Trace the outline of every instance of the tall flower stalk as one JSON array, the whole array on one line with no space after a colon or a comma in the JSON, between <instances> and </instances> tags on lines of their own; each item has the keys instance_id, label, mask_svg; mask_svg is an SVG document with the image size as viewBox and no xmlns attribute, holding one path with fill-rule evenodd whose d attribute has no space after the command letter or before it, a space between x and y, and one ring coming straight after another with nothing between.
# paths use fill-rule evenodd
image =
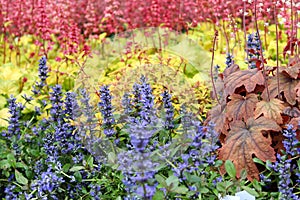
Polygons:
<instances>
[{"instance_id":1,"label":"tall flower stalk","mask_svg":"<svg viewBox=\"0 0 300 200\"><path fill-rule=\"evenodd\" d=\"M100 101L98 105L102 114L103 122L102 126L104 130L104 134L108 137L115 135L115 131L113 127L115 123L115 120L113 114L113 107L111 102L112 98L108 86L105 85L100 88Z\"/></svg>"},{"instance_id":2,"label":"tall flower stalk","mask_svg":"<svg viewBox=\"0 0 300 200\"><path fill-rule=\"evenodd\" d=\"M164 125L165 123L165 129L169 130L174 129L175 125L174 127L174 106L172 105L171 96L168 91L164 91L161 95L162 97L163 104L165 111L165 120Z\"/></svg>"},{"instance_id":3,"label":"tall flower stalk","mask_svg":"<svg viewBox=\"0 0 300 200\"><path fill-rule=\"evenodd\" d=\"M47 77L49 77L48 73L49 71L47 64L47 60L46 56L43 56L39 61L39 66L38 70L39 74L38 75L40 79L40 82L36 82L33 88L32 92L36 95L40 94L41 91L43 87L47 85L46 81Z\"/></svg>"},{"instance_id":4,"label":"tall flower stalk","mask_svg":"<svg viewBox=\"0 0 300 200\"><path fill-rule=\"evenodd\" d=\"M296 131L294 130L292 125L288 125L287 129L283 131L283 135L285 136L285 140L283 142L283 146L284 144L285 151L283 155L277 154L277 160L274 164L269 167L275 171L273 172L278 173L279 177L278 187L279 195L279 199L282 200L290 199L293 200L299 200L300 196L295 193L293 193L293 186L295 183L293 183L292 178L292 174L296 174L296 175L299 179L299 166L291 161L297 156L299 156L300 150L300 144L296 137ZM299 185L299 181L296 181L296 184L298 183Z\"/></svg>"}]
</instances>

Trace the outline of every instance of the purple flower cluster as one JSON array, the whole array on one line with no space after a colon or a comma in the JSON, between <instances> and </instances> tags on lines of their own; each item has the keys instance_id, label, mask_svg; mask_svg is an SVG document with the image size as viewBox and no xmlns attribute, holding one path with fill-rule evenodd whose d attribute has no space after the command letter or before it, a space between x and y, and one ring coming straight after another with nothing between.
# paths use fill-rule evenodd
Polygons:
<instances>
[{"instance_id":1,"label":"purple flower cluster","mask_svg":"<svg viewBox=\"0 0 300 200\"><path fill-rule=\"evenodd\" d=\"M176 161L177 168L173 169L175 175L182 181L186 180L186 177L183 176L184 172L192 173L197 172L201 174L206 172L201 170L208 166L213 166L217 159L216 151L219 147L218 142L218 133L214 131L214 127L211 123L207 126L202 126L200 122L194 119L195 120L187 121L193 125L188 129L186 137L189 145L189 147L186 152L181 155L181 161ZM183 117L187 118L186 113ZM189 119L193 119L190 116Z\"/></svg>"},{"instance_id":2,"label":"purple flower cluster","mask_svg":"<svg viewBox=\"0 0 300 200\"><path fill-rule=\"evenodd\" d=\"M33 88L32 92L36 95L40 94L40 90L45 86L46 86L46 81L47 77L49 77L48 73L49 71L48 66L45 64L47 64L47 60L46 56L43 56L39 61L39 66L38 70L39 74L40 82L36 82L36 83L33 87Z\"/></svg>"},{"instance_id":3,"label":"purple flower cluster","mask_svg":"<svg viewBox=\"0 0 300 200\"><path fill-rule=\"evenodd\" d=\"M278 161L271 167L273 168L275 172L279 173L279 178L278 189L280 193L280 200L284 200L288 199L293 200L298 200L300 199L297 195L293 193L293 187L290 186L292 185L291 178L292 165L290 159L287 159L286 155L284 156L279 155L281 154L277 154L277 159Z\"/></svg>"},{"instance_id":4,"label":"purple flower cluster","mask_svg":"<svg viewBox=\"0 0 300 200\"><path fill-rule=\"evenodd\" d=\"M220 69L220 66L219 65L215 65L214 67L214 71L213 78L215 82L218 78L219 73Z\"/></svg>"},{"instance_id":5,"label":"purple flower cluster","mask_svg":"<svg viewBox=\"0 0 300 200\"><path fill-rule=\"evenodd\" d=\"M91 184L90 186L91 188L90 193L91 197L95 200L100 200L99 195L101 195L101 187L99 185Z\"/></svg>"},{"instance_id":6,"label":"purple flower cluster","mask_svg":"<svg viewBox=\"0 0 300 200\"><path fill-rule=\"evenodd\" d=\"M129 93L125 93L123 96L122 101L122 106L124 109L124 114L127 115L128 115L133 111L131 105L131 99Z\"/></svg>"},{"instance_id":7,"label":"purple flower cluster","mask_svg":"<svg viewBox=\"0 0 300 200\"><path fill-rule=\"evenodd\" d=\"M293 192L293 186L292 188L293 183L291 177L292 179L292 175L294 172L299 179L299 175L297 173L299 174L299 168L296 163L295 165L292 161L292 157L299 155L300 148L299 147L299 142L296 138L296 133L293 129L293 125L288 125L287 129L283 131L283 135L285 136L285 140L283 142L285 149L284 155L277 154L277 161L272 165L269 167L272 169L279 175L278 189L280 193L279 199L282 200L290 199L293 200L299 200L300 198L299 196L294 193Z\"/></svg>"},{"instance_id":8,"label":"purple flower cluster","mask_svg":"<svg viewBox=\"0 0 300 200\"><path fill-rule=\"evenodd\" d=\"M18 200L18 194L15 193L14 190L16 187L16 185L10 184L5 188L4 192L6 195L5 194L5 199Z\"/></svg>"},{"instance_id":9,"label":"purple flower cluster","mask_svg":"<svg viewBox=\"0 0 300 200\"><path fill-rule=\"evenodd\" d=\"M253 34L249 34L248 36L247 43L247 50L248 60L249 68L252 69L257 68L256 63L260 56L260 49L261 51L260 41L257 33Z\"/></svg>"},{"instance_id":10,"label":"purple flower cluster","mask_svg":"<svg viewBox=\"0 0 300 200\"><path fill-rule=\"evenodd\" d=\"M127 199L132 199L132 197L147 199L152 199L155 192L156 187L155 183L154 185L149 183L149 180L153 180L154 176L156 172L155 168L157 167L158 163L154 162L151 157L151 152L141 152L133 150L129 150L119 153L118 156L119 170L123 171L124 178L122 181L126 187L126 191L129 193L131 198L128 197Z\"/></svg>"},{"instance_id":11,"label":"purple flower cluster","mask_svg":"<svg viewBox=\"0 0 300 200\"><path fill-rule=\"evenodd\" d=\"M21 103L17 103L15 98L12 95L8 101L9 105L9 114L11 115L9 118L8 123L9 123L7 132L4 132L2 135L7 138L10 139L14 136L17 137L14 139L18 140L20 138L21 134L20 128L21 124L20 125L21 112L24 108L24 107Z\"/></svg>"},{"instance_id":12,"label":"purple flower cluster","mask_svg":"<svg viewBox=\"0 0 300 200\"><path fill-rule=\"evenodd\" d=\"M52 121L57 122L62 122L64 116L63 109L62 91L62 89L61 85L56 85L51 89L54 91L50 92L50 99L52 106L50 110L51 118Z\"/></svg>"},{"instance_id":13,"label":"purple flower cluster","mask_svg":"<svg viewBox=\"0 0 300 200\"><path fill-rule=\"evenodd\" d=\"M65 104L65 108L64 113L65 118L68 119L75 120L78 116L79 118L80 112L80 108L78 104L76 99L77 95L75 93L71 92L66 92L66 96L64 104Z\"/></svg>"},{"instance_id":14,"label":"purple flower cluster","mask_svg":"<svg viewBox=\"0 0 300 200\"><path fill-rule=\"evenodd\" d=\"M50 167L49 167L47 171L41 173L40 179L38 179L33 185L32 183L32 187L35 191L36 188L38 195L38 197L42 199L48 199L59 200L59 198L54 192L59 189L60 185L64 182L63 178L58 176L54 170Z\"/></svg>"},{"instance_id":15,"label":"purple flower cluster","mask_svg":"<svg viewBox=\"0 0 300 200\"><path fill-rule=\"evenodd\" d=\"M145 121L150 123L151 121L151 116L154 115L155 110L154 109L154 97L152 93L152 89L149 83L147 83L147 80L145 76L143 74L140 79L141 84L140 85L139 90L140 88L140 102L142 106L140 113L139 111L139 115L143 121L144 119Z\"/></svg>"},{"instance_id":16,"label":"purple flower cluster","mask_svg":"<svg viewBox=\"0 0 300 200\"><path fill-rule=\"evenodd\" d=\"M164 123L165 129L169 130L174 129L175 125L174 127L174 108L172 104L171 97L172 97L169 93L168 91L164 91L161 96L162 96L163 105L165 110L165 119Z\"/></svg>"},{"instance_id":17,"label":"purple flower cluster","mask_svg":"<svg viewBox=\"0 0 300 200\"><path fill-rule=\"evenodd\" d=\"M130 141L129 150L119 153L118 158L119 168L125 177L123 181L127 191L131 195L126 199L136 199L140 198L147 199L152 199L155 192L155 184L151 183L156 172L155 168L157 167L158 163L153 161L149 145L150 138L163 127L155 113L154 104L154 98L152 93L152 89L148 83L145 76L142 76L140 80L140 84L135 83L133 87L133 100L130 99L128 93L124 99L124 107L129 116L127 122L126 129L129 135ZM129 101L134 104L133 109L129 106Z\"/></svg>"},{"instance_id":18,"label":"purple flower cluster","mask_svg":"<svg viewBox=\"0 0 300 200\"><path fill-rule=\"evenodd\" d=\"M291 156L295 156L300 154L300 146L299 142L296 137L296 130L293 130L293 126L289 124L286 130L283 130L283 135L285 138L284 142L283 140L283 146L284 144L286 154L287 154Z\"/></svg>"},{"instance_id":19,"label":"purple flower cluster","mask_svg":"<svg viewBox=\"0 0 300 200\"><path fill-rule=\"evenodd\" d=\"M115 133L113 126L115 124L115 120L113 116L113 107L111 103L112 97L109 90L108 86L105 85L100 88L100 101L98 105L100 107L101 115L102 113L103 122L102 126L104 129L104 134L109 137L113 136Z\"/></svg>"},{"instance_id":20,"label":"purple flower cluster","mask_svg":"<svg viewBox=\"0 0 300 200\"><path fill-rule=\"evenodd\" d=\"M234 64L234 62L233 57L234 59L233 54L232 56L229 52L226 57L226 63L225 61L226 67L227 68L228 68Z\"/></svg>"}]
</instances>

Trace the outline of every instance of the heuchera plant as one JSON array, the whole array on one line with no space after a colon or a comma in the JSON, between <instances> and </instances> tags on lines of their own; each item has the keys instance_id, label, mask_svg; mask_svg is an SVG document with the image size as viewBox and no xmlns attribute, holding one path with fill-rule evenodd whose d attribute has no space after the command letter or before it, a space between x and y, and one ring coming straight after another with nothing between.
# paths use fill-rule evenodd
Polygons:
<instances>
[{"instance_id":1,"label":"heuchera plant","mask_svg":"<svg viewBox=\"0 0 300 200\"><path fill-rule=\"evenodd\" d=\"M219 103L209 112L206 123L211 122L216 123L215 130L219 132L222 146L219 150L219 158L222 160L232 160L237 169L237 178L243 168L247 170L247 178L251 180L255 179L259 180L259 176L260 170L253 161L253 156L265 162L268 160L272 162L276 161L275 153L279 153L287 147L283 145L284 134L281 132L288 124L292 124L298 138L300 137L298 126L300 117L299 104L300 90L299 85L300 71L300 62L299 55L294 48L290 48L291 52L294 56L290 58L288 66L266 66L266 61L263 56L262 44L260 38L258 28L255 35L249 35L247 49L249 66L247 70L241 70L238 65L231 62L226 62L227 66L223 73L220 73L215 84L213 79L214 92L214 96ZM290 42L286 48L290 47Z\"/></svg>"}]
</instances>

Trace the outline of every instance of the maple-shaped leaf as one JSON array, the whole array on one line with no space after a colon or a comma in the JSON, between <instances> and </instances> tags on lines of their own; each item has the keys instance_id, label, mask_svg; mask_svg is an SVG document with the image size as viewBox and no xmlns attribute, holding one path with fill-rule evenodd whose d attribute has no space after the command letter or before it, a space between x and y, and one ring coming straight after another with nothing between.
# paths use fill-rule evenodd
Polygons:
<instances>
[{"instance_id":1,"label":"maple-shaped leaf","mask_svg":"<svg viewBox=\"0 0 300 200\"><path fill-rule=\"evenodd\" d=\"M299 83L295 86L294 90L296 94L296 98L299 104L300 102L300 82L297 82Z\"/></svg>"},{"instance_id":2,"label":"maple-shaped leaf","mask_svg":"<svg viewBox=\"0 0 300 200\"><path fill-rule=\"evenodd\" d=\"M224 78L228 77L229 75L237 71L240 71L240 69L238 65L237 64L233 64L233 65L225 69L222 74L223 74Z\"/></svg>"},{"instance_id":3,"label":"maple-shaped leaf","mask_svg":"<svg viewBox=\"0 0 300 200\"><path fill-rule=\"evenodd\" d=\"M297 118L292 118L290 122L288 123L292 125L293 125L293 129L296 130L300 127L299 126L300 117L295 117Z\"/></svg>"},{"instance_id":4,"label":"maple-shaped leaf","mask_svg":"<svg viewBox=\"0 0 300 200\"><path fill-rule=\"evenodd\" d=\"M288 116L294 118L292 119L300 117L300 110L296 107L287 107L283 110L283 114L287 115Z\"/></svg>"},{"instance_id":5,"label":"maple-shaped leaf","mask_svg":"<svg viewBox=\"0 0 300 200\"><path fill-rule=\"evenodd\" d=\"M295 79L297 79L299 75L300 68L300 64L299 64L292 66L288 67L284 67L280 68L280 72L285 73L291 77Z\"/></svg>"},{"instance_id":6,"label":"maple-shaped leaf","mask_svg":"<svg viewBox=\"0 0 300 200\"><path fill-rule=\"evenodd\" d=\"M279 91L280 93L283 92L285 97L287 101L290 105L295 105L296 103L296 93L295 88L296 86L299 82L299 80L294 79L283 73L279 73ZM278 96L278 87L277 78L275 75L274 77L270 77L268 81L268 86L270 97L271 98ZM265 89L262 94L262 97L265 101L267 98L267 94L268 96L267 90Z\"/></svg>"},{"instance_id":7,"label":"maple-shaped leaf","mask_svg":"<svg viewBox=\"0 0 300 200\"><path fill-rule=\"evenodd\" d=\"M211 109L208 113L207 119L206 119L204 124L208 124L208 122L213 122L215 125L215 131L219 133L222 133L226 135L229 128L229 124L228 120L226 116L226 104L224 105L218 105Z\"/></svg>"},{"instance_id":8,"label":"maple-shaped leaf","mask_svg":"<svg viewBox=\"0 0 300 200\"><path fill-rule=\"evenodd\" d=\"M284 102L278 99L274 98L270 99L270 101L261 100L263 101L261 101L256 104L255 114L254 114L256 119L262 115L267 118L270 119L274 120L277 124L282 124L283 122L283 120L281 114L283 111L285 107L284 104Z\"/></svg>"},{"instance_id":9,"label":"maple-shaped leaf","mask_svg":"<svg viewBox=\"0 0 300 200\"><path fill-rule=\"evenodd\" d=\"M230 125L231 129L225 139L225 143L219 150L219 158L222 160L231 160L235 165L237 172L238 179L242 169L246 169L247 173L247 178L251 181L255 179L259 180L259 172L255 164L252 159L253 154L258 158L264 161L269 160L273 162L276 160L275 153L274 149L270 146L272 142L270 138L263 137L262 131L279 131L282 129L274 121L264 117L261 117L257 119L249 118L246 123L242 121L233 121Z\"/></svg>"},{"instance_id":10,"label":"maple-shaped leaf","mask_svg":"<svg viewBox=\"0 0 300 200\"><path fill-rule=\"evenodd\" d=\"M240 95L238 94L234 94L230 96L231 100L231 101L227 103L227 116L229 119L238 120L243 120L245 121L251 117L255 116L254 115L254 113L255 107L258 101L257 96L256 94L248 94L245 96Z\"/></svg>"},{"instance_id":11,"label":"maple-shaped leaf","mask_svg":"<svg viewBox=\"0 0 300 200\"><path fill-rule=\"evenodd\" d=\"M300 59L299 55L297 55L295 56L290 58L289 61L289 66L295 66L300 65Z\"/></svg>"},{"instance_id":12,"label":"maple-shaped leaf","mask_svg":"<svg viewBox=\"0 0 300 200\"><path fill-rule=\"evenodd\" d=\"M264 77L261 71L255 68L255 69L242 70L234 72L224 79L225 89L225 95L227 96L233 94L238 87L244 86L247 92L253 92L255 89L256 85L264 85L264 81L265 81Z\"/></svg>"}]
</instances>

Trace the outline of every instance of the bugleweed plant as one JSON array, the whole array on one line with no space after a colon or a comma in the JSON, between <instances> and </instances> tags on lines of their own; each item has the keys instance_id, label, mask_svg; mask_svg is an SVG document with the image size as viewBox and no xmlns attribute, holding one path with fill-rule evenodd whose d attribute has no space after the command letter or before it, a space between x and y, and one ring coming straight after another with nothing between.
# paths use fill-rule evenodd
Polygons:
<instances>
[{"instance_id":1,"label":"bugleweed plant","mask_svg":"<svg viewBox=\"0 0 300 200\"><path fill-rule=\"evenodd\" d=\"M221 173L223 161L218 160L217 150L222 151L223 146L220 150L219 134L215 131L217 127L210 123L206 126L202 125L195 115L190 112L188 106L182 105L178 116L174 117L174 108L172 104L172 95L167 91L163 91L161 105L155 105L152 89L145 76L141 77L139 82L135 83L132 90L125 93L122 103L123 109L115 114L115 108L112 104L112 97L108 86L104 85L98 90L99 100L99 105L93 105L89 94L83 87L76 93L69 91L65 93L60 85L47 85L47 67L46 58L42 56L39 67L39 74L40 80L34 86L32 96L23 96L25 103L18 103L13 96L8 99L9 109L8 127L2 131L0 138L1 145L0 150L0 193L2 199L181 199L214 199L243 190L247 191L259 199L263 199L280 196L281 199L296 198L298 190L298 179L294 177L294 173L299 178L299 143L295 138L296 133L290 126L283 134L286 139L284 143L285 150L276 163L267 165L258 158L255 162L265 164L267 170L262 173L265 177L265 182L250 182L245 179L248 175L246 170L239 170L231 160L224 161L224 173ZM24 109L35 100L39 102L34 112L24 114ZM267 192L268 178L272 178L272 184L279 188L271 194ZM284 186L294 186L291 190ZM285 170L289 168L294 170Z\"/></svg>"}]
</instances>

